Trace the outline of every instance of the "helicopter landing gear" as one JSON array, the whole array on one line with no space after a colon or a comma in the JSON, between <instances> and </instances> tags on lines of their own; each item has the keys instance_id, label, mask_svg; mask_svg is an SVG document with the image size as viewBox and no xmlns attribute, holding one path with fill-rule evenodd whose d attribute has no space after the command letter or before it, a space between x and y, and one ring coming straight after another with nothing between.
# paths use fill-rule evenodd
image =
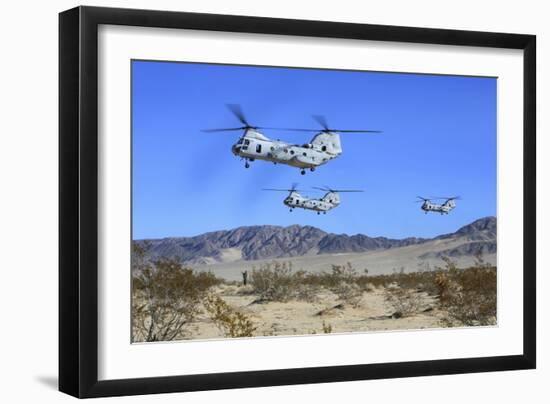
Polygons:
<instances>
[{"instance_id":1,"label":"helicopter landing gear","mask_svg":"<svg viewBox=\"0 0 550 404\"><path fill-rule=\"evenodd\" d=\"M310 170L312 172L316 171L315 170L315 167L311 167Z\"/></svg>"},{"instance_id":2,"label":"helicopter landing gear","mask_svg":"<svg viewBox=\"0 0 550 404\"><path fill-rule=\"evenodd\" d=\"M245 168L249 168L250 167L249 160L245 160Z\"/></svg>"},{"instance_id":3,"label":"helicopter landing gear","mask_svg":"<svg viewBox=\"0 0 550 404\"><path fill-rule=\"evenodd\" d=\"M326 212L324 212L322 213L326 215Z\"/></svg>"},{"instance_id":4,"label":"helicopter landing gear","mask_svg":"<svg viewBox=\"0 0 550 404\"><path fill-rule=\"evenodd\" d=\"M288 210L291 212L294 210L291 208Z\"/></svg>"},{"instance_id":5,"label":"helicopter landing gear","mask_svg":"<svg viewBox=\"0 0 550 404\"><path fill-rule=\"evenodd\" d=\"M317 212L317 215L320 215L320 212Z\"/></svg>"},{"instance_id":6,"label":"helicopter landing gear","mask_svg":"<svg viewBox=\"0 0 550 404\"><path fill-rule=\"evenodd\" d=\"M300 171L301 175L305 175L306 171L303 169Z\"/></svg>"}]
</instances>

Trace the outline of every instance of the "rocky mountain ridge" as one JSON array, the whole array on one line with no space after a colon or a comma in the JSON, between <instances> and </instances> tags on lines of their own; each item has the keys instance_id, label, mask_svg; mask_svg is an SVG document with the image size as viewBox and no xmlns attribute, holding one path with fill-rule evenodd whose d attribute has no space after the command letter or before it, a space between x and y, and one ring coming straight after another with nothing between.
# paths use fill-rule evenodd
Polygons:
<instances>
[{"instance_id":1,"label":"rocky mountain ridge","mask_svg":"<svg viewBox=\"0 0 550 404\"><path fill-rule=\"evenodd\" d=\"M309 255L356 253L420 244L435 240L464 239L464 244L448 252L448 256L472 255L481 250L485 253L496 253L496 217L484 217L462 227L455 232L431 238L421 238L411 237L403 239L392 239L384 237L372 237L362 234L353 235L328 233L313 226L292 225L287 227L268 225L239 227L234 229L211 232L191 237L177 237L147 240L136 240L137 243L149 242L148 259L169 258L177 258L187 264L204 264L227 261L268 259Z\"/></svg>"}]
</instances>

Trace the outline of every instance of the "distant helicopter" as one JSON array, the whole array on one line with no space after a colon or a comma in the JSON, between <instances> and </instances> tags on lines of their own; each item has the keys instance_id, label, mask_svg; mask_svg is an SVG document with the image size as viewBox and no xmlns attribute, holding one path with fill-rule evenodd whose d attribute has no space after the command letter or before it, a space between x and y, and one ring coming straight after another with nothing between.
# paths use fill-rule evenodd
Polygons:
<instances>
[{"instance_id":1,"label":"distant helicopter","mask_svg":"<svg viewBox=\"0 0 550 404\"><path fill-rule=\"evenodd\" d=\"M437 213L438 212L442 215L447 214L456 207L455 200L459 200L460 198L459 196L449 197L443 197L425 198L417 195L418 200L415 202L423 202L421 208L426 214L429 212L433 212ZM446 200L442 204L438 204L433 202L433 200Z\"/></svg>"},{"instance_id":2,"label":"distant helicopter","mask_svg":"<svg viewBox=\"0 0 550 404\"><path fill-rule=\"evenodd\" d=\"M234 155L239 156L245 160L245 168L249 168L252 161L261 160L288 165L299 168L302 175L306 174L306 168L314 172L316 167L326 163L342 154L342 148L339 133L380 133L380 131L372 130L349 130L329 129L326 119L322 116L314 115L313 117L323 129L312 129L278 128L251 126L245 117L240 105L234 104L227 104L228 108L244 126L232 128L208 129L202 131L207 132L245 131L231 149ZM317 132L310 142L301 146L271 139L260 133L260 129L306 132Z\"/></svg>"},{"instance_id":3,"label":"distant helicopter","mask_svg":"<svg viewBox=\"0 0 550 404\"><path fill-rule=\"evenodd\" d=\"M292 212L294 208L303 208L301 209L316 211L318 215L322 213L325 214L330 210L335 208L340 205L340 199L339 192L364 192L361 190L337 190L326 187L312 187L326 192L327 193L321 198L317 199L305 197L299 193L304 191L296 189L297 184L295 182L290 189L274 189L270 188L262 190L267 191L276 191L289 192L288 196L284 199L283 203L290 208L290 212Z\"/></svg>"}]
</instances>

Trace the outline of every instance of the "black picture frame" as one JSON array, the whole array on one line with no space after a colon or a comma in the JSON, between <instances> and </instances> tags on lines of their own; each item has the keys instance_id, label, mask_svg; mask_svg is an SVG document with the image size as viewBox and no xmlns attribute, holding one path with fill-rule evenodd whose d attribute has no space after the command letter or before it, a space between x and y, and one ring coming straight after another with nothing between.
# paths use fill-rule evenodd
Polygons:
<instances>
[{"instance_id":1,"label":"black picture frame","mask_svg":"<svg viewBox=\"0 0 550 404\"><path fill-rule=\"evenodd\" d=\"M59 14L59 269L59 390L79 398L252 387L450 374L525 369L534 369L536 364L536 121L536 37L532 35L463 31L286 19L92 7L76 7ZM523 133L524 149L523 172L524 185L523 282L523 355L472 358L257 371L98 381L98 174L98 28L99 24L187 29L383 41L518 49L523 50L524 70L523 109Z\"/></svg>"}]
</instances>

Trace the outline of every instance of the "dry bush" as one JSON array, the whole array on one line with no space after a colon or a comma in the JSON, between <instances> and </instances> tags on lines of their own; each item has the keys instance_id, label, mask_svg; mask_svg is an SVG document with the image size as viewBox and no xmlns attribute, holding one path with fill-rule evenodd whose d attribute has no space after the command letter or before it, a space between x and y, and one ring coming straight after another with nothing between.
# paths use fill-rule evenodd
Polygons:
<instances>
[{"instance_id":1,"label":"dry bush","mask_svg":"<svg viewBox=\"0 0 550 404\"><path fill-rule=\"evenodd\" d=\"M227 337L237 338L238 337L252 337L257 327L255 327L253 322L244 314L228 305L222 298L211 294L207 296L203 303L206 310L209 315L220 331Z\"/></svg>"},{"instance_id":2,"label":"dry bush","mask_svg":"<svg viewBox=\"0 0 550 404\"><path fill-rule=\"evenodd\" d=\"M471 326L478 325L492 325L496 323L497 305L497 278L496 267L474 267L462 270L457 270L452 276L453 282L457 283L454 291L448 294L445 299L441 300L441 306L448 312L450 323L454 323L458 322L461 325Z\"/></svg>"},{"instance_id":3,"label":"dry bush","mask_svg":"<svg viewBox=\"0 0 550 404\"><path fill-rule=\"evenodd\" d=\"M288 263L284 262L282 263L274 261L274 262L262 264L259 269L253 268L251 273L249 283L253 286L254 293L258 294L261 300L270 301L287 301L291 298L292 278L292 266L290 262Z\"/></svg>"},{"instance_id":4,"label":"dry bush","mask_svg":"<svg viewBox=\"0 0 550 404\"><path fill-rule=\"evenodd\" d=\"M199 306L208 289L221 282L213 274L204 272L198 273L188 268L184 268L177 260L166 259L145 264L134 272L132 279L132 342L145 341L166 341L181 337L185 334L185 326L192 322L200 311Z\"/></svg>"},{"instance_id":5,"label":"dry bush","mask_svg":"<svg viewBox=\"0 0 550 404\"><path fill-rule=\"evenodd\" d=\"M363 291L367 289L366 276L359 276L349 261L346 265L332 265L331 273L325 272L318 274L308 274L306 277L306 282L311 285L317 285L325 288L337 295L338 299L345 303L349 304L356 307L361 300Z\"/></svg>"},{"instance_id":6,"label":"dry bush","mask_svg":"<svg viewBox=\"0 0 550 404\"><path fill-rule=\"evenodd\" d=\"M385 291L385 300L392 308L394 317L398 318L403 317L408 317L417 314L422 310L424 303L422 296L418 293L409 289L405 289L398 287L388 288Z\"/></svg>"},{"instance_id":7,"label":"dry bush","mask_svg":"<svg viewBox=\"0 0 550 404\"><path fill-rule=\"evenodd\" d=\"M321 288L320 285L315 284L310 282L308 278L309 274L304 271L300 271L293 275L293 296L296 300L310 302L314 302L318 301L318 294Z\"/></svg>"},{"instance_id":8,"label":"dry bush","mask_svg":"<svg viewBox=\"0 0 550 404\"><path fill-rule=\"evenodd\" d=\"M253 292L259 295L259 299L263 301L276 301L285 302L292 299L310 301L314 300L319 289L318 285L313 284L308 281L308 274L304 271L293 272L291 262L275 262L262 264L259 269L253 269L250 275L248 284L252 285Z\"/></svg>"},{"instance_id":9,"label":"dry bush","mask_svg":"<svg viewBox=\"0 0 550 404\"><path fill-rule=\"evenodd\" d=\"M342 282L332 287L331 291L337 295L339 300L354 307L358 306L361 300L362 296L362 291L357 284L352 283L348 282Z\"/></svg>"},{"instance_id":10,"label":"dry bush","mask_svg":"<svg viewBox=\"0 0 550 404\"><path fill-rule=\"evenodd\" d=\"M443 265L434 267L432 271L424 271L408 273L398 272L388 275L368 276L368 282L376 287L382 286L387 289L392 285L399 287L386 292L387 301L399 312L413 311L417 303L413 297L413 291L421 291L438 298L440 308L446 312L448 317L443 320L448 325L491 325L496 323L497 276L496 268L485 262L481 253L475 255L474 267L459 269L454 261L447 257L442 257ZM420 295L416 294L420 300Z\"/></svg>"},{"instance_id":11,"label":"dry bush","mask_svg":"<svg viewBox=\"0 0 550 404\"><path fill-rule=\"evenodd\" d=\"M333 330L332 325L323 321L322 325L323 333L327 334L332 333Z\"/></svg>"}]
</instances>

